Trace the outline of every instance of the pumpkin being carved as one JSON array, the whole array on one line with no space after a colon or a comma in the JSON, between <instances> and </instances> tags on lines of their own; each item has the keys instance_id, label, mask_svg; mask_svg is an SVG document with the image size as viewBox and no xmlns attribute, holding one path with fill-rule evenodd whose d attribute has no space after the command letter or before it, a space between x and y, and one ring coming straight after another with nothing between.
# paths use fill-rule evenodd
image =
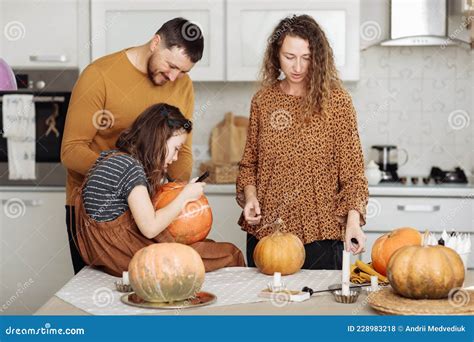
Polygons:
<instances>
[{"instance_id":1,"label":"pumpkin being carved","mask_svg":"<svg viewBox=\"0 0 474 342\"><path fill-rule=\"evenodd\" d=\"M179 215L167 228L170 233L174 238L176 242L189 245L205 239L209 233L213 222L212 212L207 199L204 195L196 201L187 203ZM186 183L181 183L171 182L165 184L159 189L154 197L153 201L155 209L163 208L176 198L183 189Z\"/></svg>"},{"instance_id":2,"label":"pumpkin being carved","mask_svg":"<svg viewBox=\"0 0 474 342\"><path fill-rule=\"evenodd\" d=\"M298 272L304 264L305 258L305 250L302 241L294 234L282 232L277 229L274 233L261 239L255 247L253 255L254 261L258 269L263 273L268 275L272 275L276 272L279 272L283 275L289 275Z\"/></svg>"},{"instance_id":3,"label":"pumpkin being carved","mask_svg":"<svg viewBox=\"0 0 474 342\"><path fill-rule=\"evenodd\" d=\"M403 227L394 230L381 236L374 242L371 253L372 265L375 270L383 275L387 276L387 266L391 257L395 251L402 247L415 245L420 246L422 241L422 236L416 229L408 227Z\"/></svg>"},{"instance_id":4,"label":"pumpkin being carved","mask_svg":"<svg viewBox=\"0 0 474 342\"><path fill-rule=\"evenodd\" d=\"M407 246L399 249L392 256L388 265L388 277L390 284L396 293L408 298L419 299L439 299L448 297L449 292L454 288L461 287L464 281L465 273L463 261L456 251L450 248L442 246Z\"/></svg>"},{"instance_id":5,"label":"pumpkin being carved","mask_svg":"<svg viewBox=\"0 0 474 342\"><path fill-rule=\"evenodd\" d=\"M173 302L187 299L195 295L201 288L204 281L205 273L205 268L202 260L199 254L191 247L177 243L159 243L145 247L136 252L129 264L129 277L131 286L137 295L143 299L150 302Z\"/></svg>"}]
</instances>

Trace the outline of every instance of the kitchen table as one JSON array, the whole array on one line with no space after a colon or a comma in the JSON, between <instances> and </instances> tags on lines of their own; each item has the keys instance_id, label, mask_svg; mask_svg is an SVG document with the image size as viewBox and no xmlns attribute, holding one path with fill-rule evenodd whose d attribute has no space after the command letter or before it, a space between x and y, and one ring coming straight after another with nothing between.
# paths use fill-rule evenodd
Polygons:
<instances>
[{"instance_id":1,"label":"kitchen table","mask_svg":"<svg viewBox=\"0 0 474 342\"><path fill-rule=\"evenodd\" d=\"M192 309L180 310L150 310L150 315L174 315L178 313L181 315L377 315L378 313L367 304L365 291L362 290L357 302L352 304L342 304L335 302L331 293L314 294L312 298L304 302L298 303L293 302L281 307L276 307L269 301L245 304L239 304L228 306L204 307ZM88 313L57 297L53 296L41 307L36 311L35 315L88 315ZM465 283L465 287L474 286L474 270L468 270L466 274Z\"/></svg>"}]
</instances>

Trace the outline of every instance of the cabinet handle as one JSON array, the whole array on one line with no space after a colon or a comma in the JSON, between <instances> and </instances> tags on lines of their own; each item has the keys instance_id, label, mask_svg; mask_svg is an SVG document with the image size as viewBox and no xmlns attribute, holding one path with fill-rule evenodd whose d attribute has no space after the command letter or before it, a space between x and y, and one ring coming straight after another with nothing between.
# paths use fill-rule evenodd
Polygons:
<instances>
[{"instance_id":1,"label":"cabinet handle","mask_svg":"<svg viewBox=\"0 0 474 342\"><path fill-rule=\"evenodd\" d=\"M397 205L397 209L400 211L411 212L432 212L439 211L440 209L440 205L429 205L417 204L413 204L411 205Z\"/></svg>"},{"instance_id":2,"label":"cabinet handle","mask_svg":"<svg viewBox=\"0 0 474 342\"><path fill-rule=\"evenodd\" d=\"M40 62L55 63L59 62L60 63L65 63L69 60L68 59L66 55L30 55L29 58L31 62Z\"/></svg>"},{"instance_id":3,"label":"cabinet handle","mask_svg":"<svg viewBox=\"0 0 474 342\"><path fill-rule=\"evenodd\" d=\"M44 201L40 199L32 199L28 200L27 198L26 200L20 199L21 203L23 203L25 207L38 207L43 205L44 203ZM7 205L10 200L4 199L2 201L2 205Z\"/></svg>"}]
</instances>

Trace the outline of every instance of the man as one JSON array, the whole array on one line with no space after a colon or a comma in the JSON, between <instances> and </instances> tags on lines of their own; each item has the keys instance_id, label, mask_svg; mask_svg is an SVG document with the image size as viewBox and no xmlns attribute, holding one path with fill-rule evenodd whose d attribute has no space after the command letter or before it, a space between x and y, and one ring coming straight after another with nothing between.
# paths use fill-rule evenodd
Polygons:
<instances>
[{"instance_id":1,"label":"man","mask_svg":"<svg viewBox=\"0 0 474 342\"><path fill-rule=\"evenodd\" d=\"M187 73L202 57L204 41L199 27L183 18L175 18L163 24L150 41L140 46L129 48L103 57L90 64L81 74L73 90L68 110L61 150L61 159L67 170L66 199L66 218L71 254L75 273L79 272L85 265L74 243L72 234L76 234L72 196L74 189L81 186L85 176L102 151L115 148L115 143L120 133L129 127L140 113L152 104L162 102L177 106L187 118L191 120L194 106L194 93L192 83ZM171 165L168 171L170 177L181 180L188 180L192 170L192 138L190 134L179 155L179 159ZM193 32L192 36L186 33Z\"/></svg>"}]
</instances>

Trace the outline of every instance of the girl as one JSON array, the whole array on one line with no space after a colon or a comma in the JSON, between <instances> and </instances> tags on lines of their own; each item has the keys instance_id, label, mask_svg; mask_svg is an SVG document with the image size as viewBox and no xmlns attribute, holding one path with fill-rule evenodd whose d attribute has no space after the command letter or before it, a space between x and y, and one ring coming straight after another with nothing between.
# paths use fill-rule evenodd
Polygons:
<instances>
[{"instance_id":1,"label":"girl","mask_svg":"<svg viewBox=\"0 0 474 342\"><path fill-rule=\"evenodd\" d=\"M344 89L338 78L332 50L323 31L313 18L307 15L284 18L275 28L269 39L262 67L262 87L252 99L249 129L245 150L240 165L237 183L237 200L243 209L239 223L247 233L247 259L249 266L254 266L253 252L258 241L272 232L274 222L280 218L284 221L287 230L297 235L305 244L306 258L303 268L312 269L341 269L343 244L355 254L363 252L366 239L361 227L365 222L365 210L368 198L367 182L364 173L364 161L356 123L356 115L349 95ZM357 245L350 244L353 238L359 241Z\"/></svg>"},{"instance_id":2,"label":"girl","mask_svg":"<svg viewBox=\"0 0 474 342\"><path fill-rule=\"evenodd\" d=\"M154 209L151 199L165 177L168 166L178 158L178 153L192 127L192 123L184 117L177 107L161 103L151 106L139 115L131 127L120 135L116 143L117 149L102 152L86 178L81 189L75 196L77 231L77 244L85 263L101 268L112 275L119 276L128 269L128 265L135 252L148 245L158 242L172 242L173 238L165 229L178 215L181 210L188 202L196 200L203 194L204 183L196 183L195 179L185 186L181 193L165 207L158 210ZM207 271L229 266L245 266L240 249L229 243L218 243L207 240L190 245L201 254Z\"/></svg>"}]
</instances>

